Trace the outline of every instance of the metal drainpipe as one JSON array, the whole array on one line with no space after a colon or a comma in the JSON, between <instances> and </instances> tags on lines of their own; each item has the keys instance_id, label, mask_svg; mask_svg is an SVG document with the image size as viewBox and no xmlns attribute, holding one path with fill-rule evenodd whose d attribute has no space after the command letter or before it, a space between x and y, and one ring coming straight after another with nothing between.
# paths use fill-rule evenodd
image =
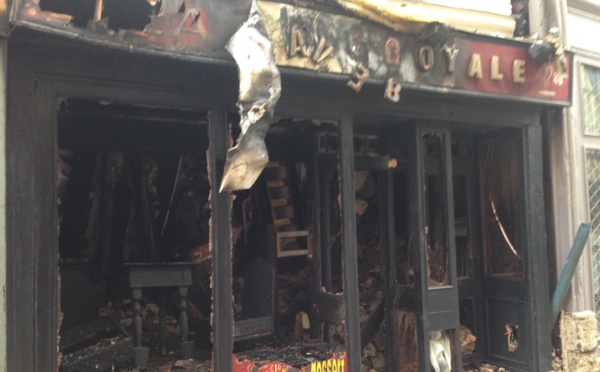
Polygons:
<instances>
[{"instance_id":1,"label":"metal drainpipe","mask_svg":"<svg viewBox=\"0 0 600 372\"><path fill-rule=\"evenodd\" d=\"M593 225L589 223L582 223L579 228L568 257L565 263L551 301L551 323L553 326L558 317L572 280L580 258Z\"/></svg>"}]
</instances>

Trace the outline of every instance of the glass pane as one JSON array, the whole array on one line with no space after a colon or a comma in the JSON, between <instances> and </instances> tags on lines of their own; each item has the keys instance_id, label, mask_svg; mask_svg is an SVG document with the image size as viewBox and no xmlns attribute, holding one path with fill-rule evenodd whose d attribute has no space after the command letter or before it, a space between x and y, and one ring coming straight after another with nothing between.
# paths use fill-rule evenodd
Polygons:
<instances>
[{"instance_id":1,"label":"glass pane","mask_svg":"<svg viewBox=\"0 0 600 372\"><path fill-rule=\"evenodd\" d=\"M480 180L482 189L481 200L483 210L484 240L486 263L486 275L491 276L520 279L522 275L522 248L520 182L520 142L517 138L488 141L481 145L479 154L481 171Z\"/></svg>"},{"instance_id":2,"label":"glass pane","mask_svg":"<svg viewBox=\"0 0 600 372\"><path fill-rule=\"evenodd\" d=\"M594 290L594 294L596 309L596 316L600 320L600 227L600 150L588 149L586 151L588 188L589 198L589 206L591 222L593 227L590 237L592 248L592 257Z\"/></svg>"},{"instance_id":3,"label":"glass pane","mask_svg":"<svg viewBox=\"0 0 600 372\"><path fill-rule=\"evenodd\" d=\"M445 173L445 164L443 135L435 133L423 135L424 178L425 196L425 229L427 264L428 286L437 286L449 284L448 255L447 209Z\"/></svg>"},{"instance_id":4,"label":"glass pane","mask_svg":"<svg viewBox=\"0 0 600 372\"><path fill-rule=\"evenodd\" d=\"M582 78L583 104L584 106L584 132L588 135L600 135L600 69L587 66L585 66Z\"/></svg>"}]
</instances>

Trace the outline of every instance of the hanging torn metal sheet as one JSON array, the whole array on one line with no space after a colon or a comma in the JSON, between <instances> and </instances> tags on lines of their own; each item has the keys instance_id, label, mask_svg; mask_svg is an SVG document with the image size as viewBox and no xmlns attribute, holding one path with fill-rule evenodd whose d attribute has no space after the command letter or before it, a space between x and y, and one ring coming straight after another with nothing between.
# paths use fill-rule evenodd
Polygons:
<instances>
[{"instance_id":1,"label":"hanging torn metal sheet","mask_svg":"<svg viewBox=\"0 0 600 372\"><path fill-rule=\"evenodd\" d=\"M269 158L264 140L267 131L273 119L274 108L281 94L281 83L280 74L275 62L273 48L256 2L253 3L248 21L235 33L226 46L227 51L232 55L238 65L240 84L238 106L240 110L240 121L241 133L235 146L228 151L224 174L220 189L220 192L247 189L252 186L268 162Z\"/></svg>"}]
</instances>

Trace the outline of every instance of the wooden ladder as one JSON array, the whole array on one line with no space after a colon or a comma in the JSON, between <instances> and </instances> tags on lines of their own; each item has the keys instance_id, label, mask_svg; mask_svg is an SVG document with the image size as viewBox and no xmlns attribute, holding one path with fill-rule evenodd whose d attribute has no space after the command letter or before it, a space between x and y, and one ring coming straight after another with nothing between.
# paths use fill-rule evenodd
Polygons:
<instances>
[{"instance_id":1,"label":"wooden ladder","mask_svg":"<svg viewBox=\"0 0 600 372\"><path fill-rule=\"evenodd\" d=\"M305 230L301 220L301 216L297 212L294 203L293 193L291 188L289 170L287 165L274 161L267 164L264 174L270 203L273 222L277 257L284 257L308 255L311 251L310 242L309 231Z\"/></svg>"}]
</instances>

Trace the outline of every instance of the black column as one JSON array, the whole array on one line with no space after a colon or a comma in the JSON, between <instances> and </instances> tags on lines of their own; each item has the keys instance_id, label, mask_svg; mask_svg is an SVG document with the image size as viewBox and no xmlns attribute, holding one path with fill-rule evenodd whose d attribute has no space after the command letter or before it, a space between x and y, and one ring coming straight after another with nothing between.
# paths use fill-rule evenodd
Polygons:
<instances>
[{"instance_id":1,"label":"black column","mask_svg":"<svg viewBox=\"0 0 600 372\"><path fill-rule=\"evenodd\" d=\"M212 321L213 339L213 371L232 371L233 337L232 282L232 255L231 232L231 204L230 193L226 192L222 193L218 192L222 178L228 144L229 133L226 110L222 107L215 107L209 112L208 119L209 153L209 173L211 185L211 222L210 241L212 245L213 261L212 281L213 305Z\"/></svg>"},{"instance_id":2,"label":"black column","mask_svg":"<svg viewBox=\"0 0 600 372\"><path fill-rule=\"evenodd\" d=\"M351 113L344 113L338 127L340 143L339 158L340 189L341 197L342 231L344 286L344 291L346 311L346 344L348 355L348 371L361 371L361 356L359 310L358 283L357 245L356 226L355 203L354 168L353 125Z\"/></svg>"},{"instance_id":3,"label":"black column","mask_svg":"<svg viewBox=\"0 0 600 372\"><path fill-rule=\"evenodd\" d=\"M538 119L534 124L523 128L523 178L525 226L526 249L524 249L525 271L525 277L527 281L528 300L526 312L531 331L532 355L531 369L537 371L546 371L551 370L551 324L549 323L550 305L548 282L549 278L545 222L545 209L543 183L542 129Z\"/></svg>"}]
</instances>

